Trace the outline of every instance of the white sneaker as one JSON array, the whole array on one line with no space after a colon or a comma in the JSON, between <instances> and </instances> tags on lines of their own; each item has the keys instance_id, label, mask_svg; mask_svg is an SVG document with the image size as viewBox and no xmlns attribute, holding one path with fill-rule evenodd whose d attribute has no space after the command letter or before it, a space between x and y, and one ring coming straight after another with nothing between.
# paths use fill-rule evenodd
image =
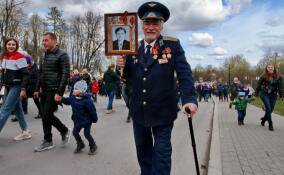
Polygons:
<instances>
[{"instance_id":1,"label":"white sneaker","mask_svg":"<svg viewBox=\"0 0 284 175\"><path fill-rule=\"evenodd\" d=\"M32 137L29 131L24 131L15 137L14 138L15 141L17 141L29 139Z\"/></svg>"}]
</instances>

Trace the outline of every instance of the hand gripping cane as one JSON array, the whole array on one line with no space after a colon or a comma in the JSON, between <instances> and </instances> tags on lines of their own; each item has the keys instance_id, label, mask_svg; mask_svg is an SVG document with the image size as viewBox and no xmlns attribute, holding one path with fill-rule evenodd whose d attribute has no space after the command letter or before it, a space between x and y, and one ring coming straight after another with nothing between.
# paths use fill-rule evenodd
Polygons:
<instances>
[{"instance_id":1,"label":"hand gripping cane","mask_svg":"<svg viewBox=\"0 0 284 175\"><path fill-rule=\"evenodd\" d=\"M192 118L190 116L188 116L188 120L190 132L192 145L193 149L194 156L195 162L196 167L197 175L200 175L199 166L197 155L196 148L194 133L192 123ZM189 108L187 108L189 107L185 108L185 110L188 114L189 115L190 115L191 112Z\"/></svg>"}]
</instances>

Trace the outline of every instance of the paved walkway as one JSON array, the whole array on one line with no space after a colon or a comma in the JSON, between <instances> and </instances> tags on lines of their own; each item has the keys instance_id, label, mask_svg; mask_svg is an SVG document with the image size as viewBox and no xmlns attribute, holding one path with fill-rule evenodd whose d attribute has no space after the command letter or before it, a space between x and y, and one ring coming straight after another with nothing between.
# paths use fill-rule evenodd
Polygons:
<instances>
[{"instance_id":1,"label":"paved walkway","mask_svg":"<svg viewBox=\"0 0 284 175\"><path fill-rule=\"evenodd\" d=\"M0 175L15 175L19 174L24 175L76 175L80 174L85 175L139 175L140 171L136 156L132 123L125 123L128 111L123 100L114 100L114 113L106 115L105 112L108 101L106 97L98 96L98 102L96 106L99 118L98 123L92 126L92 133L98 145L98 153L94 156L88 156L88 146L79 154L72 154L76 146L73 136L72 136L69 144L64 148L60 148L61 137L57 130L53 128L53 135L55 147L54 149L40 153L35 153L32 149L41 142L43 136L41 120L32 118L38 114L34 104L30 99L29 104L29 112L26 117L32 133L32 139L30 140L16 142L11 139L20 132L18 123L13 123L9 120L0 134ZM172 137L173 152L172 157L172 168L171 175L182 175L195 174L195 166L187 119L185 115L179 112L179 117L175 122ZM209 142L211 122L213 110L213 103L211 101L207 103L203 102L199 104L199 110L194 118L193 123L196 138L197 150L200 165L207 165L207 154ZM71 107L65 106L55 113L68 127L73 128L73 123L70 118L71 114ZM200 169L201 174L206 173L207 168ZM82 131L80 136L85 140Z\"/></svg>"},{"instance_id":2,"label":"paved walkway","mask_svg":"<svg viewBox=\"0 0 284 175\"><path fill-rule=\"evenodd\" d=\"M210 174L236 175L284 175L284 117L274 114L272 117L274 124L275 132L268 131L268 122L264 127L260 125L260 118L264 115L264 111L252 105L248 105L246 118L245 119L245 125L237 125L237 111L233 109L229 109L227 102L219 102L216 99L216 104L215 108L217 113L213 119L219 122L214 126L218 126L219 133L219 137L213 134L212 143L216 140L220 140L220 147L211 148L211 156L216 158L216 153L220 152L221 164L221 171L216 171Z\"/></svg>"}]
</instances>

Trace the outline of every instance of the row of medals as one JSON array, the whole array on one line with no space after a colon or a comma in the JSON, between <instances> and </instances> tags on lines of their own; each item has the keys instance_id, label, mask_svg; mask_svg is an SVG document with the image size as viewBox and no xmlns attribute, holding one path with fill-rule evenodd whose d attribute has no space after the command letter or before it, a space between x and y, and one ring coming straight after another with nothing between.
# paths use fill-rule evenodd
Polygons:
<instances>
[{"instance_id":1,"label":"row of medals","mask_svg":"<svg viewBox=\"0 0 284 175\"><path fill-rule=\"evenodd\" d=\"M162 54L162 58L164 59L168 58L166 59L171 59L172 57L173 56L169 53L165 54ZM134 63L138 63L138 58L137 60L135 55L134 57L133 55ZM155 58L155 61L158 57L158 56L156 53L153 57L154 60Z\"/></svg>"}]
</instances>

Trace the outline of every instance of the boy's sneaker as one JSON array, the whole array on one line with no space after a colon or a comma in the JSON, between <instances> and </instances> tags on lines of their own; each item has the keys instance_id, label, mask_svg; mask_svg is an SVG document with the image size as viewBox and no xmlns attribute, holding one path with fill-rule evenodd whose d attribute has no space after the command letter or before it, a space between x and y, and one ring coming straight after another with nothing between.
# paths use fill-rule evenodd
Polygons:
<instances>
[{"instance_id":1,"label":"boy's sneaker","mask_svg":"<svg viewBox=\"0 0 284 175\"><path fill-rule=\"evenodd\" d=\"M78 144L77 142L77 147L74 152L76 155L76 153L80 153L83 148L85 148L85 144L83 142L79 142Z\"/></svg>"},{"instance_id":2,"label":"boy's sneaker","mask_svg":"<svg viewBox=\"0 0 284 175\"><path fill-rule=\"evenodd\" d=\"M67 132L65 134L61 134L62 136L62 144L60 145L64 146L69 142L70 138L70 129L68 128Z\"/></svg>"},{"instance_id":3,"label":"boy's sneaker","mask_svg":"<svg viewBox=\"0 0 284 175\"><path fill-rule=\"evenodd\" d=\"M54 148L53 142L48 142L45 140L43 140L43 143L39 146L35 148L34 149L35 152L41 152L45 150L48 150Z\"/></svg>"},{"instance_id":4,"label":"boy's sneaker","mask_svg":"<svg viewBox=\"0 0 284 175\"><path fill-rule=\"evenodd\" d=\"M89 151L88 155L95 155L98 148L96 144L93 146L91 146Z\"/></svg>"},{"instance_id":5,"label":"boy's sneaker","mask_svg":"<svg viewBox=\"0 0 284 175\"><path fill-rule=\"evenodd\" d=\"M22 131L20 134L15 137L14 138L15 141L17 141L29 139L32 137L29 131Z\"/></svg>"}]
</instances>

